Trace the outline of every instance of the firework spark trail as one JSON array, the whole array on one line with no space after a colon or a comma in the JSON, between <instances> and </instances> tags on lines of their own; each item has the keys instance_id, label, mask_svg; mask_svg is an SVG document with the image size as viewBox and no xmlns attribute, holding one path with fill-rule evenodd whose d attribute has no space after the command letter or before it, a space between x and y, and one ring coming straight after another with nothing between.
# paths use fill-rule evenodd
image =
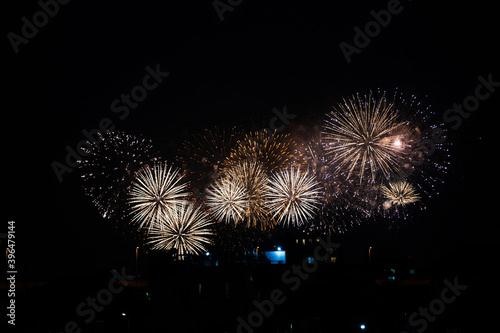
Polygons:
<instances>
[{"instance_id":1,"label":"firework spark trail","mask_svg":"<svg viewBox=\"0 0 500 333\"><path fill-rule=\"evenodd\" d=\"M209 187L206 192L206 203L216 220L228 223L232 221L236 224L244 218L248 204L248 194L243 183L239 178L227 177L223 177Z\"/></svg>"},{"instance_id":2,"label":"firework spark trail","mask_svg":"<svg viewBox=\"0 0 500 333\"><path fill-rule=\"evenodd\" d=\"M277 216L279 222L294 226L304 224L306 220L311 219L319 203L318 200L321 194L319 185L314 176L306 172L301 172L300 168L291 168L274 173L271 177L269 183L265 185L266 190L266 206L273 215L273 218Z\"/></svg>"},{"instance_id":3,"label":"firework spark trail","mask_svg":"<svg viewBox=\"0 0 500 333\"><path fill-rule=\"evenodd\" d=\"M85 158L79 161L79 168L82 174L83 185L86 195L90 197L101 215L105 218L110 219L121 220L126 216L125 211L128 189L137 172L143 165L157 160L157 156L153 154L153 146L151 141L132 135L127 134L123 132L108 132L104 133L99 133L99 140L86 147L81 147L87 154Z\"/></svg>"},{"instance_id":4,"label":"firework spark trail","mask_svg":"<svg viewBox=\"0 0 500 333\"><path fill-rule=\"evenodd\" d=\"M160 220L162 216L167 215L183 204L188 194L186 191L186 184L181 182L182 176L178 176L178 170L164 163L160 164L155 164L151 167L147 166L140 171L137 176L131 187L129 201L131 208L130 214L132 223L137 224L139 229L144 227L151 228L155 221Z\"/></svg>"},{"instance_id":5,"label":"firework spark trail","mask_svg":"<svg viewBox=\"0 0 500 333\"><path fill-rule=\"evenodd\" d=\"M156 217L157 221L153 225L149 233L150 239L148 243L152 249L161 250L169 250L173 249L177 250L177 258L181 260L185 259L187 255L193 254L196 255L206 251L205 244L210 244L210 238L213 234L210 228L212 223L208 217L208 214L199 206L194 203L183 202L172 210L166 213L163 212Z\"/></svg>"}]
</instances>

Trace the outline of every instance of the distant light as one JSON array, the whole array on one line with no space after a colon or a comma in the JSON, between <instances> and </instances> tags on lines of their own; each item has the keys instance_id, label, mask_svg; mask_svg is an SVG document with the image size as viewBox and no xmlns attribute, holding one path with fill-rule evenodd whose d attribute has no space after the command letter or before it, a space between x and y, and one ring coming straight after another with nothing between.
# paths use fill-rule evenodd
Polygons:
<instances>
[{"instance_id":1,"label":"distant light","mask_svg":"<svg viewBox=\"0 0 500 333\"><path fill-rule=\"evenodd\" d=\"M281 247L278 246L277 249L277 251L281 251L282 250Z\"/></svg>"},{"instance_id":2,"label":"distant light","mask_svg":"<svg viewBox=\"0 0 500 333\"><path fill-rule=\"evenodd\" d=\"M210 252L206 252L205 255L208 256L210 255Z\"/></svg>"},{"instance_id":3,"label":"distant light","mask_svg":"<svg viewBox=\"0 0 500 333\"><path fill-rule=\"evenodd\" d=\"M126 316L126 313L122 313L122 316Z\"/></svg>"},{"instance_id":4,"label":"distant light","mask_svg":"<svg viewBox=\"0 0 500 333\"><path fill-rule=\"evenodd\" d=\"M284 251L263 251L263 252L268 259L270 260L270 264L286 264L286 252Z\"/></svg>"},{"instance_id":5,"label":"distant light","mask_svg":"<svg viewBox=\"0 0 500 333\"><path fill-rule=\"evenodd\" d=\"M361 324L360 327L361 330L365 330L366 326L363 324Z\"/></svg>"}]
</instances>

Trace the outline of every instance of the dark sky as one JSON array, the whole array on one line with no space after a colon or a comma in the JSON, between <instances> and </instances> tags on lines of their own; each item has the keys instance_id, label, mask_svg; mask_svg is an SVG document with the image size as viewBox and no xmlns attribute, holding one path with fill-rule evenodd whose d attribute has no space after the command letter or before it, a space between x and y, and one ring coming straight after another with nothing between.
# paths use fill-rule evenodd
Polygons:
<instances>
[{"instance_id":1,"label":"dark sky","mask_svg":"<svg viewBox=\"0 0 500 333\"><path fill-rule=\"evenodd\" d=\"M64 163L66 145L73 147L84 138L81 131L95 129L103 118L109 118L117 128L152 139L167 159L171 159L182 141L203 128L239 126L257 129L268 125L274 107L299 115L293 122L316 123L343 96L378 88L415 94L431 106L439 123L444 111L474 92L480 75L500 81L497 46L498 25L493 4L485 1L471 3L451 2L428 3L402 1L403 8L348 64L339 47L342 41L353 44L355 26L362 28L373 19L369 11L386 9L388 1L245 1L225 13L221 22L211 1L72 1L62 6L16 54L7 36L11 32L21 35L24 15L30 20L40 8L36 1L10 2L3 10L4 59L4 146L7 150L4 172L4 226L8 219L16 220L20 269L27 278L48 278L96 272L121 265L133 255L133 250L100 221L89 199L85 197L76 173L65 174L60 184L51 166L52 161ZM493 194L483 189L496 186L495 149L499 95L497 90L456 131L450 130L451 166L438 197L428 201L426 211L415 226L398 234L359 235L360 244L391 242L430 251L429 258L464 246L493 244L496 220L487 213L494 211ZM142 82L147 66L171 73L123 121L111 109L112 102Z\"/></svg>"}]
</instances>

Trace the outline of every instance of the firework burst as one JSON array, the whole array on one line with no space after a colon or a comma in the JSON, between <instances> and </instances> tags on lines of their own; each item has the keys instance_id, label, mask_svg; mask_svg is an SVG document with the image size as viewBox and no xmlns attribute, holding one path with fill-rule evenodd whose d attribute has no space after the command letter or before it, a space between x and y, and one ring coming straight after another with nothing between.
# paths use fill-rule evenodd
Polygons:
<instances>
[{"instance_id":1,"label":"firework burst","mask_svg":"<svg viewBox=\"0 0 500 333\"><path fill-rule=\"evenodd\" d=\"M296 144L289 134L283 134L271 133L267 131L261 131L248 134L241 140L240 139L227 160L228 165L248 160L254 160L260 163L268 173L281 168L287 167L291 164L297 164L300 159L299 153L296 148Z\"/></svg>"},{"instance_id":2,"label":"firework burst","mask_svg":"<svg viewBox=\"0 0 500 333\"><path fill-rule=\"evenodd\" d=\"M172 210L165 214L163 213L157 216L157 221L153 225L149 233L150 239L148 243L152 249L161 250L169 250L173 249L177 250L177 258L181 260L185 259L187 255L193 254L196 255L206 251L205 244L210 244L210 238L213 234L210 228L212 223L208 217L208 214L201 209L201 207L193 203L183 202Z\"/></svg>"},{"instance_id":3,"label":"firework burst","mask_svg":"<svg viewBox=\"0 0 500 333\"><path fill-rule=\"evenodd\" d=\"M233 182L238 182L242 184L246 192L246 207L244 217L248 226L259 226L264 229L273 225L273 221L271 221L267 215L264 204L265 204L265 185L268 180L267 176L261 163L254 160L245 160L232 165L224 171L224 176Z\"/></svg>"},{"instance_id":4,"label":"firework burst","mask_svg":"<svg viewBox=\"0 0 500 333\"><path fill-rule=\"evenodd\" d=\"M248 202L248 194L242 181L238 178L234 178L227 176L219 179L206 190L206 203L215 219L219 221L224 221L228 224L232 220L235 224L243 219L246 213Z\"/></svg>"},{"instance_id":5,"label":"firework burst","mask_svg":"<svg viewBox=\"0 0 500 333\"><path fill-rule=\"evenodd\" d=\"M358 95L345 101L336 108L328 115L323 132L323 143L330 162L335 167L337 172L342 172L349 178L353 177L358 179L361 184L366 177L369 182L375 182L379 180L379 174L387 178L392 174L402 174L401 166L404 162L406 143L404 139L407 132L407 125L399 120L399 116L392 103L388 102L385 98L373 99L371 94L363 99Z\"/></svg>"},{"instance_id":6,"label":"firework burst","mask_svg":"<svg viewBox=\"0 0 500 333\"><path fill-rule=\"evenodd\" d=\"M266 191L266 206L274 217L278 217L278 221L286 224L295 226L303 224L307 220L312 218L315 211L318 207L321 193L319 185L314 176L306 172L301 172L300 168L295 169L293 167L274 173L271 177L269 183L265 185Z\"/></svg>"},{"instance_id":7,"label":"firework burst","mask_svg":"<svg viewBox=\"0 0 500 333\"><path fill-rule=\"evenodd\" d=\"M81 172L85 194L90 197L101 215L105 218L120 221L126 216L126 207L127 195L131 181L135 178L137 172L143 165L157 160L157 156L154 152L152 142L148 140L121 132L107 132L98 134L99 140L82 148L86 154L85 158L79 161L79 168Z\"/></svg>"},{"instance_id":8,"label":"firework burst","mask_svg":"<svg viewBox=\"0 0 500 333\"><path fill-rule=\"evenodd\" d=\"M131 208L130 214L132 223L138 225L139 229L146 227L150 228L157 221L161 220L163 216L170 214L183 204L187 195L186 188L186 184L181 182L182 176L178 176L178 170L164 163L155 164L151 167L147 166L140 171L137 176L131 187L129 201Z\"/></svg>"},{"instance_id":9,"label":"firework burst","mask_svg":"<svg viewBox=\"0 0 500 333\"><path fill-rule=\"evenodd\" d=\"M420 196L417 192L414 186L409 183L405 181L400 181L396 182L392 182L387 186L383 185L381 188L382 193L386 200L385 207L389 207L393 205L400 206L404 206L411 203L414 203L420 200Z\"/></svg>"}]
</instances>

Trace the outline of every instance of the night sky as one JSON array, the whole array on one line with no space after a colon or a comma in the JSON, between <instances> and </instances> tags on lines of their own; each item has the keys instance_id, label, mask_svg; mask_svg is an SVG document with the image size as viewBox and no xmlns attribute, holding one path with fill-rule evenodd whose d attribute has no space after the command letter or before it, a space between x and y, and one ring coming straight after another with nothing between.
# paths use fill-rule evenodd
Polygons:
<instances>
[{"instance_id":1,"label":"night sky","mask_svg":"<svg viewBox=\"0 0 500 333\"><path fill-rule=\"evenodd\" d=\"M151 138L166 160L173 161L181 142L205 128L235 126L257 130L268 126L273 108L297 115L292 124L319 125L327 111L344 96L380 89L415 94L423 103L430 104L437 124L443 122L442 113L475 92L480 75L500 82L498 62L498 22L493 3L402 1L402 12L393 15L390 23L347 63L339 45L343 41L354 45L354 27L363 28L372 18L369 11L386 9L388 1L253 1L245 1L224 13L222 22L211 1L72 1L65 5L26 43L20 44L17 55L8 37L9 31L20 35L24 16L30 19L40 8L36 1L10 2L3 9L3 88L4 180L3 221L16 220L19 275L27 281L47 280L105 272L133 261L134 249L99 218L95 208L83 192L77 170L64 174L60 183L52 168L53 161L64 163L67 145L74 148L84 137L82 130L96 129L103 118L109 118L117 129ZM417 212L413 222L399 230L361 228L345 235L346 248L353 249L347 259L356 262L358 252L370 244L406 249L424 262L438 262L442 257L488 259L497 241L497 168L496 153L499 87L456 130L449 129L450 167L437 196L426 200L426 212ZM147 66L169 73L123 120L110 108L113 101L143 82Z\"/></svg>"}]
</instances>

